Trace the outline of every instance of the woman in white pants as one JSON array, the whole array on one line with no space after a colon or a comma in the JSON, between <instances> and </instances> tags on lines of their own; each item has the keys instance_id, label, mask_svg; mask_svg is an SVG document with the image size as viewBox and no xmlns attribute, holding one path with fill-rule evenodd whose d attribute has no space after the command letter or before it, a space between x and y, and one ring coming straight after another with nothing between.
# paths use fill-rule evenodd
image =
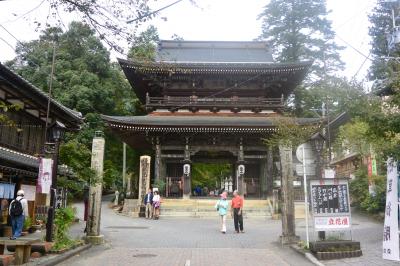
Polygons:
<instances>
[{"instance_id":1,"label":"woman in white pants","mask_svg":"<svg viewBox=\"0 0 400 266\"><path fill-rule=\"evenodd\" d=\"M225 190L220 196L220 198L218 202L216 203L215 207L217 210L221 218L221 231L224 235L226 232L226 218L228 210L228 206L229 204L227 200L227 193Z\"/></svg>"}]
</instances>

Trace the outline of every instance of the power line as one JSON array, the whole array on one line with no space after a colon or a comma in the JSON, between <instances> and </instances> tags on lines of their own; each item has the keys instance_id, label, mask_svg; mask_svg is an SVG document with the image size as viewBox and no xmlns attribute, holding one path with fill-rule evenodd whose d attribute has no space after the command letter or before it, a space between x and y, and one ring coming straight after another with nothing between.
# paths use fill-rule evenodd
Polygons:
<instances>
[{"instance_id":1,"label":"power line","mask_svg":"<svg viewBox=\"0 0 400 266\"><path fill-rule=\"evenodd\" d=\"M359 73L366 62L368 58L367 57L366 57L356 72L353 76L351 80L354 80L358 74ZM371 54L371 50L368 56L369 57Z\"/></svg>"},{"instance_id":2,"label":"power line","mask_svg":"<svg viewBox=\"0 0 400 266\"><path fill-rule=\"evenodd\" d=\"M170 4L159 9L146 14L140 16L134 19L130 20L129 19L126 23L130 24L131 23L135 22L142 19L153 15L174 5L179 3L183 1L184 0L179 0L177 1L176 1Z\"/></svg>"},{"instance_id":3,"label":"power line","mask_svg":"<svg viewBox=\"0 0 400 266\"><path fill-rule=\"evenodd\" d=\"M30 10L16 18L12 20L8 20L1 23L5 23L14 22L27 15L39 8L46 0L42 0L39 4Z\"/></svg>"},{"instance_id":4,"label":"power line","mask_svg":"<svg viewBox=\"0 0 400 266\"><path fill-rule=\"evenodd\" d=\"M1 40L5 43L14 51L15 51L15 49L11 44L1 37L0 36L0 40Z\"/></svg>"},{"instance_id":5,"label":"power line","mask_svg":"<svg viewBox=\"0 0 400 266\"><path fill-rule=\"evenodd\" d=\"M2 28L11 36L24 48L26 48L24 43L23 43L17 38L9 31L2 25L0 23L0 27ZM29 61L27 57L26 60L35 65L35 66L40 68L40 66L36 63L30 60ZM12 46L11 46L14 51L15 51L15 48Z\"/></svg>"},{"instance_id":6,"label":"power line","mask_svg":"<svg viewBox=\"0 0 400 266\"><path fill-rule=\"evenodd\" d=\"M337 37L343 42L351 48L361 55L365 58L371 61L373 61L373 59L372 59L368 56L366 55L358 49L356 48L352 45L346 41L338 35L336 34Z\"/></svg>"}]
</instances>

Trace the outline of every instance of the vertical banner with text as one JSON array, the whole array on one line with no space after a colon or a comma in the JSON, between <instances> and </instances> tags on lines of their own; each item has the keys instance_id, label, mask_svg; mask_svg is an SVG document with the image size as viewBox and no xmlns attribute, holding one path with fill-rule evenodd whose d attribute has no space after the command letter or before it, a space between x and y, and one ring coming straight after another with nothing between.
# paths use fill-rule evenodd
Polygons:
<instances>
[{"instance_id":1,"label":"vertical banner with text","mask_svg":"<svg viewBox=\"0 0 400 266\"><path fill-rule=\"evenodd\" d=\"M387 162L387 182L386 199L385 216L383 232L383 259L399 261L400 260L399 253L399 237L398 214L398 191L399 165L397 161L395 161L390 157Z\"/></svg>"},{"instance_id":2,"label":"vertical banner with text","mask_svg":"<svg viewBox=\"0 0 400 266\"><path fill-rule=\"evenodd\" d=\"M39 165L39 171L37 183L37 192L46 194L50 193L50 189L52 182L52 176L53 160L48 158L40 158Z\"/></svg>"}]
</instances>

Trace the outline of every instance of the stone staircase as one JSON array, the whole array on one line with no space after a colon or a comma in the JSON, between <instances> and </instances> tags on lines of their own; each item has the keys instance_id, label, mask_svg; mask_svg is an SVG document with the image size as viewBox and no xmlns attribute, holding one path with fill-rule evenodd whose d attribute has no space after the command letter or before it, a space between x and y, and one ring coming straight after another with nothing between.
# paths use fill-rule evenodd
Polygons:
<instances>
[{"instance_id":1,"label":"stone staircase","mask_svg":"<svg viewBox=\"0 0 400 266\"><path fill-rule=\"evenodd\" d=\"M214 207L218 199L217 198L213 199L170 199L162 198L161 215L159 216L166 217L216 217L217 213ZM272 216L270 207L268 200L252 199L245 199L245 203L244 214L245 218L257 217L264 218L271 218ZM138 217L137 201L136 199L126 199L122 213L123 215ZM296 219L304 219L304 202L295 202L295 215Z\"/></svg>"},{"instance_id":2,"label":"stone staircase","mask_svg":"<svg viewBox=\"0 0 400 266\"><path fill-rule=\"evenodd\" d=\"M217 217L217 212L214 207L218 199L163 199L161 210L161 216L164 217ZM245 218L248 217L271 217L270 209L267 200L249 199L245 199L245 203L244 214Z\"/></svg>"}]
</instances>

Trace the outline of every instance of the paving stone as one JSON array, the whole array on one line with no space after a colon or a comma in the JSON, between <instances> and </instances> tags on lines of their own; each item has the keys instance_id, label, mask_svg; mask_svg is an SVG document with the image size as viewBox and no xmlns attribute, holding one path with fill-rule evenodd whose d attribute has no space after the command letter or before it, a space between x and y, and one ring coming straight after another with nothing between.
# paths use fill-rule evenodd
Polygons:
<instances>
[{"instance_id":1,"label":"paving stone","mask_svg":"<svg viewBox=\"0 0 400 266\"><path fill-rule=\"evenodd\" d=\"M301 255L286 247L282 247L278 242L281 229L280 220L273 220L266 218L252 218L243 220L246 233L240 234L234 233L232 218L227 218L228 232L224 235L219 232L219 218L163 218L159 220L148 220L117 215L104 204L102 210L101 231L107 241L105 245L95 247L61 264L81 266L92 265L184 265L189 260L191 266L227 265L231 266L240 265L294 265L299 266L312 264ZM364 256L357 258L328 261L321 261L326 265L386 265L399 265L399 263L388 261L381 259L382 224L373 220L353 213L353 227L352 236L354 240L360 241ZM304 220L296 220L296 232L305 240L305 227ZM73 226L72 233L77 236L82 235L84 222ZM83 216L83 211L81 205L77 205L78 213ZM315 238L316 234L311 233L311 239Z\"/></svg>"}]
</instances>

